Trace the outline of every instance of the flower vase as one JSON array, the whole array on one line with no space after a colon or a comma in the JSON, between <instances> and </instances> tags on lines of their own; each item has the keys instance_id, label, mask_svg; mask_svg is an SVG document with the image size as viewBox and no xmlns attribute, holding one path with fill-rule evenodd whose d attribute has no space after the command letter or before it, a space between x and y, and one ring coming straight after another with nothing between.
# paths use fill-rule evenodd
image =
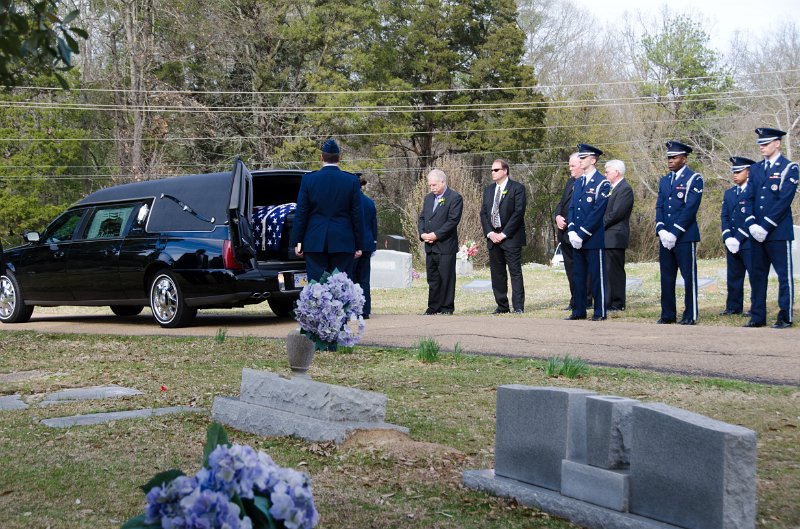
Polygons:
<instances>
[{"instance_id":1,"label":"flower vase","mask_svg":"<svg viewBox=\"0 0 800 529\"><path fill-rule=\"evenodd\" d=\"M289 333L287 337L286 345L289 364L293 376L303 378L310 378L307 372L313 360L315 349L315 342L310 339L298 329Z\"/></svg>"}]
</instances>

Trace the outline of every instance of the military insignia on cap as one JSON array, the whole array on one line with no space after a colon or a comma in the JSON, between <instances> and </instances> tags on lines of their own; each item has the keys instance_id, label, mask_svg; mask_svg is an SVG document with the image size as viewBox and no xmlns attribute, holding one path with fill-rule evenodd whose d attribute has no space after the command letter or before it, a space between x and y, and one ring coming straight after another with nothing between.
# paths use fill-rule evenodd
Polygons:
<instances>
[{"instance_id":1,"label":"military insignia on cap","mask_svg":"<svg viewBox=\"0 0 800 529\"><path fill-rule=\"evenodd\" d=\"M683 192L678 192L677 195L678 198L683 198L684 194Z\"/></svg>"},{"instance_id":2,"label":"military insignia on cap","mask_svg":"<svg viewBox=\"0 0 800 529\"><path fill-rule=\"evenodd\" d=\"M669 157L680 155L687 155L693 152L693 149L687 145L677 141L672 140L665 143L667 150L666 154L668 158Z\"/></svg>"},{"instance_id":3,"label":"military insignia on cap","mask_svg":"<svg viewBox=\"0 0 800 529\"><path fill-rule=\"evenodd\" d=\"M729 158L731 165L731 172L736 173L748 168L756 163L754 160L744 157L734 156Z\"/></svg>"},{"instance_id":4,"label":"military insignia on cap","mask_svg":"<svg viewBox=\"0 0 800 529\"><path fill-rule=\"evenodd\" d=\"M755 133L758 135L757 144L759 145L763 145L771 143L773 141L780 139L787 133L778 129L772 128L762 127L755 129Z\"/></svg>"}]
</instances>

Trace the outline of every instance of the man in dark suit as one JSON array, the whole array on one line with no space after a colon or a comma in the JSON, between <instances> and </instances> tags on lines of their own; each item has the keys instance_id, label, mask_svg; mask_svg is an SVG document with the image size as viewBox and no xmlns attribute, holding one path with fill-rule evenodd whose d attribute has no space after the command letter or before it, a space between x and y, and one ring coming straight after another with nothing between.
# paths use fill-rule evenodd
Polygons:
<instances>
[{"instance_id":1,"label":"man in dark suit","mask_svg":"<svg viewBox=\"0 0 800 529\"><path fill-rule=\"evenodd\" d=\"M360 182L362 189L361 199L362 211L364 239L361 256L355 260L355 268L354 281L360 285L364 293L365 301L362 315L364 319L369 319L371 312L371 295L370 288L371 258L377 247L377 213L374 201L368 197L363 192L363 188L367 185L367 181L361 177Z\"/></svg>"},{"instance_id":2,"label":"man in dark suit","mask_svg":"<svg viewBox=\"0 0 800 529\"><path fill-rule=\"evenodd\" d=\"M524 218L527 202L525 187L520 183L509 179L509 165L505 160L499 159L493 162L491 172L493 183L485 188L480 215L482 227L487 239L492 287L497 306L493 314L509 313L508 286L508 276L511 276L512 300L514 313L523 313L525 298L521 259L521 251L526 242L526 235Z\"/></svg>"},{"instance_id":3,"label":"man in dark suit","mask_svg":"<svg viewBox=\"0 0 800 529\"><path fill-rule=\"evenodd\" d=\"M661 316L656 322L660 324L668 324L675 323L677 319L676 298L676 283L678 269L683 279L685 288L685 309L679 323L683 325L694 325L699 317L696 253L696 245L701 240L696 218L702 197L704 185L702 175L693 171L686 165L687 157L692 151L690 147L678 141L667 141L667 162L670 173L662 177L660 181L656 205L656 233L660 240L659 257L661 284Z\"/></svg>"},{"instance_id":4,"label":"man in dark suit","mask_svg":"<svg viewBox=\"0 0 800 529\"><path fill-rule=\"evenodd\" d=\"M298 256L305 256L308 280L319 281L323 273L338 270L352 276L355 257L360 257L363 244L363 232L360 183L357 175L340 170L338 166L341 151L335 140L329 138L322 146L321 159L324 165L320 170L305 174L302 179L297 201L291 241Z\"/></svg>"},{"instance_id":5,"label":"man in dark suit","mask_svg":"<svg viewBox=\"0 0 800 529\"><path fill-rule=\"evenodd\" d=\"M630 218L634 203L634 196L633 189L625 179L625 164L620 160L611 160L605 163L605 176L612 185L604 218L605 238L606 290L608 311L624 311L626 306L626 289L625 252L629 244L630 228Z\"/></svg>"},{"instance_id":6,"label":"man in dark suit","mask_svg":"<svg viewBox=\"0 0 800 529\"><path fill-rule=\"evenodd\" d=\"M604 286L605 264L603 255L605 244L603 219L606 209L610 184L596 169L597 158L604 153L596 147L586 144L578 144L578 156L583 176L576 180L568 220L568 238L574 250L573 282L578 289L587 282L587 276L591 277L594 306L592 321L601 321L607 318ZM574 308L567 320L575 320L586 319L587 315L586 301L579 290L576 295Z\"/></svg>"},{"instance_id":7,"label":"man in dark suit","mask_svg":"<svg viewBox=\"0 0 800 529\"><path fill-rule=\"evenodd\" d=\"M444 314L453 314L456 278L456 254L459 250L457 227L461 219L463 204L462 196L447 186L445 172L435 168L427 176L428 185L431 192L425 196L418 221L419 239L425 243L427 281L429 286L428 306L425 315Z\"/></svg>"},{"instance_id":8,"label":"man in dark suit","mask_svg":"<svg viewBox=\"0 0 800 529\"><path fill-rule=\"evenodd\" d=\"M748 185L749 167L757 162L743 157L730 157L734 186L725 191L721 210L721 234L726 250L727 276L727 296L725 309L720 315L743 314L744 283L745 273L750 274L752 280L751 265L751 249L749 226L754 222L755 218L752 214L753 186Z\"/></svg>"},{"instance_id":9,"label":"man in dark suit","mask_svg":"<svg viewBox=\"0 0 800 529\"><path fill-rule=\"evenodd\" d=\"M561 251L563 258L565 271L568 281L570 293L570 300L568 306L564 310L572 311L574 307L575 289L573 278L573 248L569 240L567 232L569 208L571 204L574 186L576 179L582 176L583 172L580 166L579 158L577 152L571 154L568 163L570 175L565 185L560 202L556 206L554 219L557 227L558 239L557 239L561 246ZM585 294L587 298L586 306L592 306L591 297L591 283L587 281L586 290Z\"/></svg>"},{"instance_id":10,"label":"man in dark suit","mask_svg":"<svg viewBox=\"0 0 800 529\"><path fill-rule=\"evenodd\" d=\"M763 161L750 167L750 181L753 186L753 209L754 221L748 228L752 237L751 248L752 270L751 281L753 300L750 320L745 327L760 327L766 325L766 299L770 265L774 268L779 281L778 298L779 311L773 328L781 329L793 326L794 279L791 246L794 236L791 206L798 186L798 164L792 162L780 153L782 138L786 132L771 128L759 128L755 131L758 136L757 142Z\"/></svg>"}]
</instances>

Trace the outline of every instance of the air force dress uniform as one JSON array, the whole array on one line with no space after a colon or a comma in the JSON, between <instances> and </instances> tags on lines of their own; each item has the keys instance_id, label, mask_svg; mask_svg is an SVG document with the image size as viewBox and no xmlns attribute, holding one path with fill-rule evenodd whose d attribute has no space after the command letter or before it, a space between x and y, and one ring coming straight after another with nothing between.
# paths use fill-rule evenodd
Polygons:
<instances>
[{"instance_id":1,"label":"air force dress uniform","mask_svg":"<svg viewBox=\"0 0 800 529\"><path fill-rule=\"evenodd\" d=\"M754 187L753 207L754 223L749 227L753 240L751 253L752 263L751 283L753 290L753 306L751 312L751 319L747 326L763 326L766 321L766 296L770 265L775 268L779 281L779 311L775 327L781 328L791 326L793 322L793 310L794 290L791 242L794 238L791 205L797 189L798 181L798 165L785 158L781 153L775 159L762 161L750 167L750 182ZM760 128L755 130L759 137L757 141L761 146L784 137L785 132L769 128Z\"/></svg>"},{"instance_id":2,"label":"air force dress uniform","mask_svg":"<svg viewBox=\"0 0 800 529\"><path fill-rule=\"evenodd\" d=\"M749 226L755 221L752 212L753 188L749 180L740 185L735 185L724 192L721 210L721 236L726 248L727 276L727 292L726 306L723 315L743 313L744 281L746 272L752 280L751 265L751 248ZM742 157L731 157L731 172L738 173L749 168L755 161Z\"/></svg>"},{"instance_id":3,"label":"air force dress uniform","mask_svg":"<svg viewBox=\"0 0 800 529\"><path fill-rule=\"evenodd\" d=\"M610 182L596 170L591 174L575 179L573 193L569 211L567 231L571 241L579 241L576 246L573 242L573 282L580 291L574 297L573 311L569 319L585 319L587 314L586 299L580 286L587 284L587 274L591 278L592 292L594 300L593 320L601 320L606 318L605 269L604 256L605 242L604 217L611 188ZM578 157L593 156L597 157L603 154L601 150L586 144L578 144Z\"/></svg>"},{"instance_id":4,"label":"air force dress uniform","mask_svg":"<svg viewBox=\"0 0 800 529\"><path fill-rule=\"evenodd\" d=\"M673 323L677 320L676 297L676 282L679 269L685 285L685 309L680 323L693 325L698 318L698 292L697 279L696 246L700 239L696 217L702 198L704 184L702 176L685 165L676 172L672 172L662 177L659 184L659 190L656 205L656 223L655 230L661 241L659 248L659 258L661 281L661 317L658 323ZM675 140L666 143L668 157L691 154L692 148Z\"/></svg>"}]
</instances>

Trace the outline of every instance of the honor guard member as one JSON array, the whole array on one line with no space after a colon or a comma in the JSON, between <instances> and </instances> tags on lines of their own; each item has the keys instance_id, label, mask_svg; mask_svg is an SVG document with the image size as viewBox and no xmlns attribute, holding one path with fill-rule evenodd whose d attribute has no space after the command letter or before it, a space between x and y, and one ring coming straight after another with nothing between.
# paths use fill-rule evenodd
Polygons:
<instances>
[{"instance_id":1,"label":"honor guard member","mask_svg":"<svg viewBox=\"0 0 800 529\"><path fill-rule=\"evenodd\" d=\"M734 186L725 191L721 211L721 225L722 237L726 250L727 274L727 296L725 309L720 315L743 314L744 281L746 272L752 280L751 264L750 235L748 228L754 221L752 210L753 186L748 184L749 169L755 162L749 158L735 156L730 158L732 177Z\"/></svg>"},{"instance_id":2,"label":"honor guard member","mask_svg":"<svg viewBox=\"0 0 800 529\"><path fill-rule=\"evenodd\" d=\"M786 133L780 130L771 128L757 128L759 151L764 159L750 168L750 183L753 187L753 208L754 222L748 227L752 237L751 250L752 267L751 280L753 299L751 318L745 327L760 327L766 324L766 298L770 265L775 269L779 282L778 302L779 312L773 328L787 328L793 325L793 306L794 290L791 242L794 238L791 205L798 185L798 165L793 163L780 153L781 139Z\"/></svg>"},{"instance_id":3,"label":"honor guard member","mask_svg":"<svg viewBox=\"0 0 800 529\"><path fill-rule=\"evenodd\" d=\"M573 194L568 217L568 236L573 249L573 281L578 290L574 300L574 308L567 320L578 320L587 318L586 300L582 287L587 281L587 273L591 280L594 305L592 321L606 320L606 298L604 290L605 269L604 256L605 241L604 220L611 184L595 167L598 159L603 153L600 149L587 144L578 144L578 155L583 175L575 179Z\"/></svg>"},{"instance_id":4,"label":"honor guard member","mask_svg":"<svg viewBox=\"0 0 800 529\"><path fill-rule=\"evenodd\" d=\"M694 325L699 316L697 303L698 297L696 255L696 246L700 239L696 216L701 202L704 184L701 174L693 172L686 164L687 156L693 151L690 147L678 141L667 141L666 145L667 165L671 172L661 178L656 205L656 233L660 240L659 257L661 284L661 316L656 323L663 324L675 323L677 319L676 300L676 284L678 269L684 281L685 291L685 309L679 323L683 325Z\"/></svg>"}]
</instances>

